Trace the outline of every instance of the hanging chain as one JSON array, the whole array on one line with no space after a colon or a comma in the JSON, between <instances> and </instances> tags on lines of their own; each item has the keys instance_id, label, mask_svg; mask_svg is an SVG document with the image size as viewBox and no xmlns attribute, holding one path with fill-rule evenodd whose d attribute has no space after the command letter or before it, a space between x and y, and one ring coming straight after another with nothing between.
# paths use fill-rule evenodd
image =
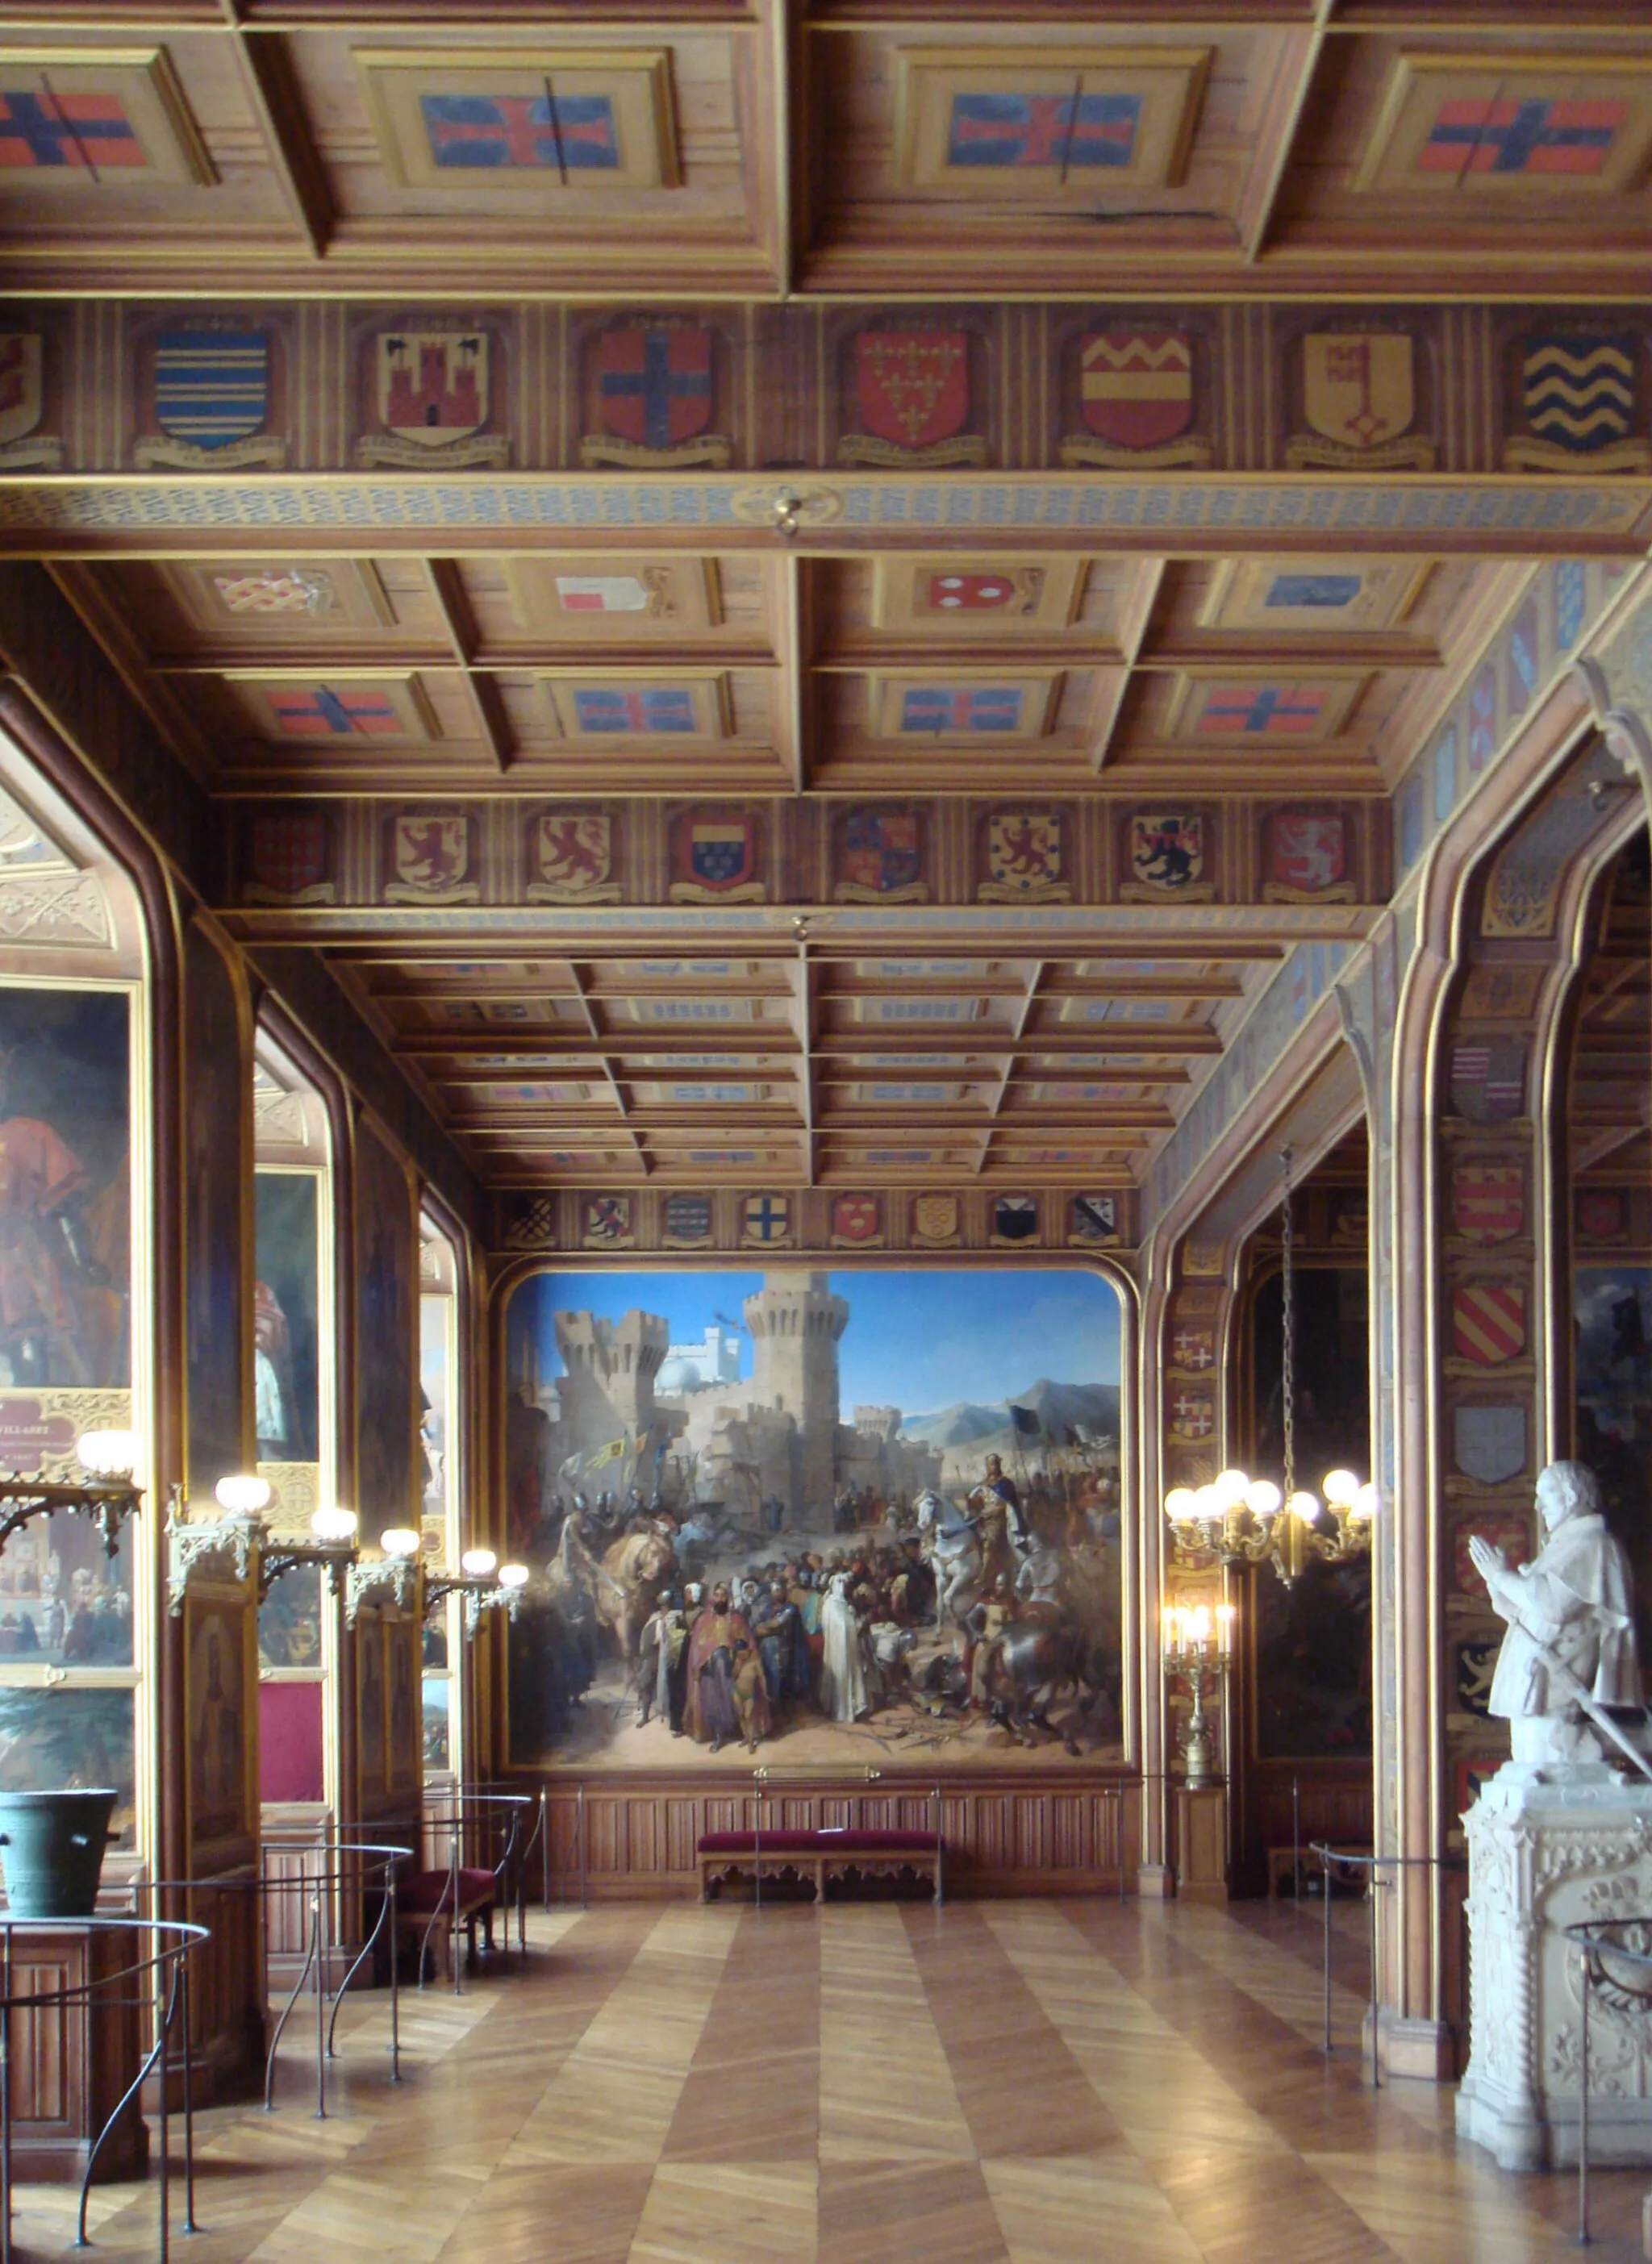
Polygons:
<instances>
[{"instance_id":1,"label":"hanging chain","mask_svg":"<svg viewBox=\"0 0 1652 2264\"><path fill-rule=\"evenodd\" d=\"M1287 1505L1294 1490L1294 1324L1293 1303L1293 1230L1291 1172L1292 1150L1288 1146L1280 1151L1284 1179L1282 1253L1282 1414L1284 1492Z\"/></svg>"}]
</instances>

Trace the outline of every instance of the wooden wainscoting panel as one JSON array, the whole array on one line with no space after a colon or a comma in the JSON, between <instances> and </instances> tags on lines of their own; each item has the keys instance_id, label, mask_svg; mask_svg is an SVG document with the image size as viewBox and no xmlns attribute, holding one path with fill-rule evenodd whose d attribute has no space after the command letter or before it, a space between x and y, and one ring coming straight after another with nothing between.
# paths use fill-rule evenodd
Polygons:
<instances>
[{"instance_id":1,"label":"wooden wainscoting panel","mask_svg":"<svg viewBox=\"0 0 1652 2264\"><path fill-rule=\"evenodd\" d=\"M138 2072L145 1976L131 1977L130 1968L146 1951L147 1938L134 1932L99 1932L67 1919L16 1934L10 1961L10 1988L14 1996L46 1996L61 1990L91 1990L62 2004L23 2007L9 2015L12 2175L22 2181L76 2182L84 2176L91 2144ZM96 2166L100 2181L141 2175L147 2158L148 2137L135 2099L111 2131Z\"/></svg>"},{"instance_id":2,"label":"wooden wainscoting panel","mask_svg":"<svg viewBox=\"0 0 1652 2264\"><path fill-rule=\"evenodd\" d=\"M667 1773L555 1774L545 1779L552 1896L616 1899L698 1892L695 1845L702 1833L764 1826L770 1829L865 1828L932 1831L937 1814L935 1781L909 1772L867 1784L822 1772L818 1781L774 1783L760 1801L750 1771L695 1776ZM1122 1869L1130 1887L1139 1840L1139 1781L1116 1772L1028 1772L1009 1784L1002 1775L955 1774L942 1781L939 1808L948 1893L972 1895L1117 1893ZM517 1779L537 1796L541 1779Z\"/></svg>"}]
</instances>

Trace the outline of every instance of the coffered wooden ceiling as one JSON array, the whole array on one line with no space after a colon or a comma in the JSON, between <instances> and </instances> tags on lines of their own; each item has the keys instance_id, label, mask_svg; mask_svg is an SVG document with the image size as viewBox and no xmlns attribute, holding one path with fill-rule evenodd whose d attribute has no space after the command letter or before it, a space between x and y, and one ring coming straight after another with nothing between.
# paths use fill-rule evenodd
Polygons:
<instances>
[{"instance_id":1,"label":"coffered wooden ceiling","mask_svg":"<svg viewBox=\"0 0 1652 2264\"><path fill-rule=\"evenodd\" d=\"M1269 793L1363 797L1387 791L1450 684L1529 575L1529 568L1470 558L1308 554L1229 559L888 554L875 560L545 551L466 557L215 556L60 566L63 585L203 783L224 794L450 792L620 795L1066 792Z\"/></svg>"},{"instance_id":2,"label":"coffered wooden ceiling","mask_svg":"<svg viewBox=\"0 0 1652 2264\"><path fill-rule=\"evenodd\" d=\"M196 289L210 275L238 288L451 291L921 294L1025 290L1253 292L1413 287L1418 239L1427 237L1435 292L1637 287L1649 248L1644 165L1652 135L1652 66L1638 0L1599 0L1569 10L1514 0L1283 0L1207 10L1172 0L1003 6L1001 0L688 0L654 7L309 0L8 0L0 10L14 133L0 148L25 239L7 244L0 287ZM117 41L124 50L124 84L106 83Z\"/></svg>"},{"instance_id":3,"label":"coffered wooden ceiling","mask_svg":"<svg viewBox=\"0 0 1652 2264\"><path fill-rule=\"evenodd\" d=\"M768 1188L981 1187L1054 1192L1045 1239L1132 1238L1145 1171L1292 952L1357 943L1390 896L1418 754L1460 706L1464 761L1479 769L1644 558L1652 525L1652 317L1646 313L1652 76L1644 6L1306 0L1238 5L683 0L650 6L469 0L0 0L0 552L53 577L222 822L222 917L251 941L320 952L484 1178L505 1188L595 1191L653 1182L740 1207ZM50 653L3 655L48 713L64 709Z\"/></svg>"}]
</instances>

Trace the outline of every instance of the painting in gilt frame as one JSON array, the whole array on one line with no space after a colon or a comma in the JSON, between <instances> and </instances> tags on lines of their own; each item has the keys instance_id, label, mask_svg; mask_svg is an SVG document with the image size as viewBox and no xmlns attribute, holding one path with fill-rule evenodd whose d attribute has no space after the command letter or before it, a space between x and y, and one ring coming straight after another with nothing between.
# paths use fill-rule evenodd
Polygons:
<instances>
[{"instance_id":1,"label":"painting in gilt frame","mask_svg":"<svg viewBox=\"0 0 1652 2264\"><path fill-rule=\"evenodd\" d=\"M255 1176L256 1270L253 1324L255 1426L259 1465L317 1465L319 1458L319 1177L315 1172L259 1170Z\"/></svg>"},{"instance_id":2,"label":"painting in gilt frame","mask_svg":"<svg viewBox=\"0 0 1652 2264\"><path fill-rule=\"evenodd\" d=\"M365 1534L417 1521L417 1324L418 1244L413 1193L407 1170L398 1157L364 1122L359 1128L355 1149L355 1240L357 1299L357 1504Z\"/></svg>"},{"instance_id":3,"label":"painting in gilt frame","mask_svg":"<svg viewBox=\"0 0 1652 2264\"><path fill-rule=\"evenodd\" d=\"M601 51L546 47L532 49L358 49L354 56L386 173L401 188L534 196L671 188L680 181L669 49L634 47Z\"/></svg>"},{"instance_id":4,"label":"painting in gilt frame","mask_svg":"<svg viewBox=\"0 0 1652 2264\"><path fill-rule=\"evenodd\" d=\"M705 1767L723 1753L780 1765L938 1769L1119 1761L1124 1752L1119 1297L1102 1274L1082 1268L951 1271L870 1264L845 1273L761 1260L761 1270L540 1271L517 1283L505 1317L505 1550L532 1568L526 1607L510 1631L510 1757L513 1767Z\"/></svg>"},{"instance_id":5,"label":"painting in gilt frame","mask_svg":"<svg viewBox=\"0 0 1652 2264\"><path fill-rule=\"evenodd\" d=\"M197 1499L209 1499L217 1480L247 1468L251 1447L247 1404L250 1284L242 1258L251 1248L251 1148L250 1034L245 1000L227 959L202 928L192 925L185 940L185 1085L184 1136L189 1491Z\"/></svg>"}]
</instances>

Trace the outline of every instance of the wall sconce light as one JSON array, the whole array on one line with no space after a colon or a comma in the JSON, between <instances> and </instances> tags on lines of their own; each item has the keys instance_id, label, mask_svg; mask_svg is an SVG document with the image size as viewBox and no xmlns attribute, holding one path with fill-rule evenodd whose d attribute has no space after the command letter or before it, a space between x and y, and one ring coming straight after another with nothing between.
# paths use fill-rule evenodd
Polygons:
<instances>
[{"instance_id":1,"label":"wall sconce light","mask_svg":"<svg viewBox=\"0 0 1652 2264\"><path fill-rule=\"evenodd\" d=\"M306 1564L317 1564L325 1571L332 1594L340 1595L345 1572L359 1562L358 1520L355 1512L338 1506L319 1507L310 1515L309 1528L314 1539L308 1542L272 1535L260 1549L258 1565L259 1601L266 1600L273 1583L286 1572Z\"/></svg>"},{"instance_id":2,"label":"wall sconce light","mask_svg":"<svg viewBox=\"0 0 1652 2264\"><path fill-rule=\"evenodd\" d=\"M86 1432L77 1441L77 1457L86 1476L83 1481L25 1476L15 1471L0 1479L0 1549L33 1518L61 1512L89 1517L98 1527L106 1556L114 1557L122 1525L142 1507L143 1495L133 1478L139 1445L135 1433L113 1430Z\"/></svg>"},{"instance_id":3,"label":"wall sconce light","mask_svg":"<svg viewBox=\"0 0 1652 2264\"><path fill-rule=\"evenodd\" d=\"M452 1595L461 1596L464 1603L463 1624L466 1636L475 1636L483 1609L501 1607L514 1619L531 1574L528 1566L512 1562L500 1565L495 1551L479 1547L465 1550L461 1556L461 1576L441 1576L426 1580L426 1614Z\"/></svg>"}]
</instances>

